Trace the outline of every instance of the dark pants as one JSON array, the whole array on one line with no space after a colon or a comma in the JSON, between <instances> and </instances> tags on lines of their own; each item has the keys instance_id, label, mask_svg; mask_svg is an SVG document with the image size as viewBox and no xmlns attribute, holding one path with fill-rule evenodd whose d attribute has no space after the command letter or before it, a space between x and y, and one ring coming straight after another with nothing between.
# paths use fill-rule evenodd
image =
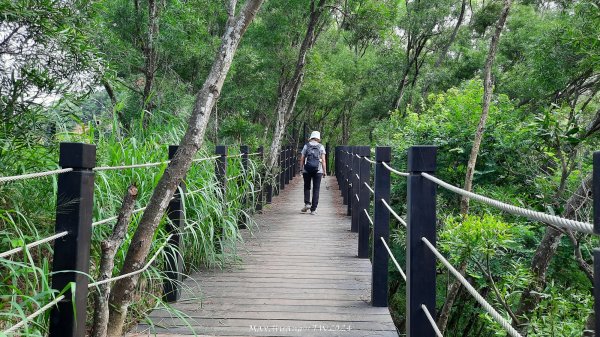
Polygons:
<instances>
[{"instance_id":1,"label":"dark pants","mask_svg":"<svg viewBox=\"0 0 600 337\"><path fill-rule=\"evenodd\" d=\"M303 173L304 185L304 203L310 205L311 205L311 211L315 211L318 205L319 197L320 185L322 177L322 173ZM311 184L311 180L313 185L312 198L312 204L310 198Z\"/></svg>"}]
</instances>

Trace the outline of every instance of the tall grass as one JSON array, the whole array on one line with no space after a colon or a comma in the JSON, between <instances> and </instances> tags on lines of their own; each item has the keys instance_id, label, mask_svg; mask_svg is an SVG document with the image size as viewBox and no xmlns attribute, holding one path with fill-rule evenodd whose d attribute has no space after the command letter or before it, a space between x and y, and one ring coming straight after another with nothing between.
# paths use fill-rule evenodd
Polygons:
<instances>
[{"instance_id":1,"label":"tall grass","mask_svg":"<svg viewBox=\"0 0 600 337\"><path fill-rule=\"evenodd\" d=\"M225 196L218 187L215 175L214 161L205 161L194 164L186 177L185 186L188 192L183 196L185 224L182 234L184 245L180 253L177 247L166 246L152 267L143 273L129 319L130 324L144 318L149 309L163 307L172 310L161 298L162 287L165 276L161 269L168 254L180 254L184 257L186 275L203 267L221 267L236 260L235 248L241 239L238 223L244 223L252 230L254 226L251 216L255 204L254 191L262 184L259 172L264 172L263 164L256 161L257 157L251 157L249 168L243 178L228 182ZM0 185L0 252L23 245L54 233L57 181L55 176ZM52 243L49 243L0 261L0 331L3 331L53 299L57 294L51 287ZM97 166L108 166L166 161L168 144L177 144L184 131L182 123L167 122L168 127L154 125L155 129L133 132L124 138L115 132L87 127L83 133L62 132L56 136L56 142L69 141L92 143L97 145ZM96 172L93 219L97 221L116 215L127 187L134 182L139 190L136 209L146 205L166 165L158 167ZM101 254L99 242L110 234L113 224L109 223L93 228L91 252L90 281L96 277ZM40 166L26 170L37 171L56 168L56 164L50 163L45 159L53 155L58 159L57 146L31 146L29 157L35 157L36 153L44 159ZM21 336L41 336L47 334L48 312L35 319L17 333ZM114 275L119 273L132 236L141 216L140 212L134 216L125 239L116 256ZM241 158L229 158L227 176L234 177L242 173ZM168 219L164 218L153 238L154 242L164 242L167 235L165 225ZM212 155L212 145L208 144L197 156L204 157ZM87 310L92 308L93 290L91 288ZM156 244L150 254L154 254L160 245Z\"/></svg>"}]
</instances>

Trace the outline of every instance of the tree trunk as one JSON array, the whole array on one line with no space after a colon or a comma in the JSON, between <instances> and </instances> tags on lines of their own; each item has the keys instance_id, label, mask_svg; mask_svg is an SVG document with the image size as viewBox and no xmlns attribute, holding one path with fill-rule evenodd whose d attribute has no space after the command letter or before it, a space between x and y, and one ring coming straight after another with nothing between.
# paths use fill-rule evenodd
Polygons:
<instances>
[{"instance_id":1,"label":"tree trunk","mask_svg":"<svg viewBox=\"0 0 600 337\"><path fill-rule=\"evenodd\" d=\"M138 192L136 186L130 185L123 200L116 224L114 227L112 235L108 239L101 242L102 255L100 265L100 273L98 279L100 281L111 278L114 267L114 258L126 235L128 226L131 220ZM110 294L110 284L106 283L98 286L95 295L95 301L94 316L91 337L107 337L107 327L109 316L109 307L108 302Z\"/></svg>"},{"instance_id":2,"label":"tree trunk","mask_svg":"<svg viewBox=\"0 0 600 337\"><path fill-rule=\"evenodd\" d=\"M439 314L437 321L438 327L443 335L447 327L448 321L451 311L453 305L461 288L461 285L459 281L454 278L449 287L443 307ZM468 258L465 258L459 267L460 274L464 276L467 268L467 264Z\"/></svg>"},{"instance_id":3,"label":"tree trunk","mask_svg":"<svg viewBox=\"0 0 600 337\"><path fill-rule=\"evenodd\" d=\"M143 267L146 258L153 242L152 238L179 183L183 178L191 166L193 157L202 146L204 137L211 112L220 93L240 41L264 0L248 0L239 14L235 15L236 0L231 0L228 10L229 16L219 49L205 83L197 95L187 129L177 152L159 181L144 213L130 244L121 273L124 274L136 271ZM115 284L110 299L110 313L108 329L108 337L120 337L123 333L123 324L139 278L139 273L131 277L118 280Z\"/></svg>"},{"instance_id":4,"label":"tree trunk","mask_svg":"<svg viewBox=\"0 0 600 337\"><path fill-rule=\"evenodd\" d=\"M464 186L464 190L471 191L472 189L473 177L479 151L483 137L486 123L489 113L493 89L492 70L498 47L499 40L510 10L512 0L504 0L504 5L493 36L491 41L487 59L486 60L484 72L484 92L483 97L482 112L475 136L467 167ZM461 214L467 214L469 209L469 198L463 196L461 199Z\"/></svg>"},{"instance_id":5,"label":"tree trunk","mask_svg":"<svg viewBox=\"0 0 600 337\"><path fill-rule=\"evenodd\" d=\"M557 230L551 227L547 227L546 231L534 254L531 264L531 271L534 278L522 294L516 315L521 321L521 326L515 326L525 337L527 329L527 315L531 313L537 306L541 300L540 294L544 289L546 285L546 274L551 261L557 250L564 233ZM589 199L591 195L592 179L591 173L584 179L579 187L571 196L567 201L565 209L562 216L568 219L577 219L577 210L581 208Z\"/></svg>"},{"instance_id":6,"label":"tree trunk","mask_svg":"<svg viewBox=\"0 0 600 337\"><path fill-rule=\"evenodd\" d=\"M272 173L276 165L279 152L281 147L281 143L288 121L293 113L299 92L302 86L304 77L304 71L306 63L306 57L308 53L312 48L318 37L317 28L326 4L326 0L319 0L317 5L315 0L311 0L310 7L310 16L307 30L299 51L294 73L290 80L283 78L284 74L282 76L279 95L276 110L277 119L272 143L270 148L269 157L267 164L268 172Z\"/></svg>"},{"instance_id":7,"label":"tree trunk","mask_svg":"<svg viewBox=\"0 0 600 337\"><path fill-rule=\"evenodd\" d=\"M151 97L155 74L157 67L157 54L155 46L155 41L159 34L158 15L158 7L157 0L148 0L148 13L149 17L147 39L144 48L145 68L144 66L145 83L142 98L143 99L142 106L144 110L148 110L143 116L143 123L144 127L147 127L149 117L153 106Z\"/></svg>"}]
</instances>

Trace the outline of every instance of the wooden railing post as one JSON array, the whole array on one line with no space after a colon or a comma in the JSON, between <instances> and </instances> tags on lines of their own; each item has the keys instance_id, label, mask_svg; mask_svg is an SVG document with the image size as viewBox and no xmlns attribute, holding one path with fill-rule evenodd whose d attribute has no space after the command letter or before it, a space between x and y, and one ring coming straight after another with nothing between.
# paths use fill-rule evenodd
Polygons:
<instances>
[{"instance_id":1,"label":"wooden railing post","mask_svg":"<svg viewBox=\"0 0 600 337\"><path fill-rule=\"evenodd\" d=\"M263 209L264 187L265 186L263 178L265 174L263 167L264 155L264 147L260 146L257 150L258 156L259 177L259 181L255 182L254 188L259 190L255 192L256 196L256 202L255 211L260 211Z\"/></svg>"},{"instance_id":2,"label":"wooden railing post","mask_svg":"<svg viewBox=\"0 0 600 337\"><path fill-rule=\"evenodd\" d=\"M390 195L390 172L384 167L382 163L390 164L391 158L391 147L377 147L375 154L376 165L375 170L374 218L373 239L372 268L372 286L371 291L372 305L378 307L388 307L388 253L381 239L389 243L389 233L390 213L381 200L385 200L389 205Z\"/></svg>"},{"instance_id":3,"label":"wooden railing post","mask_svg":"<svg viewBox=\"0 0 600 337\"><path fill-rule=\"evenodd\" d=\"M50 316L49 337L86 337L86 306L88 290L88 277L90 261L90 249L95 175L92 169L96 166L96 149L94 145L78 143L60 143L59 165L63 168L74 168L71 172L61 173L58 177L55 230L56 233L68 231L68 235L54 241L52 288L57 291L61 291L74 282L74 302L70 291L52 310Z\"/></svg>"},{"instance_id":4,"label":"wooden railing post","mask_svg":"<svg viewBox=\"0 0 600 337\"><path fill-rule=\"evenodd\" d=\"M290 181L289 171L290 155L290 151L289 146L286 145L284 148L285 150L284 170L283 171L284 175L284 179L285 185L288 185Z\"/></svg>"},{"instance_id":5,"label":"wooden railing post","mask_svg":"<svg viewBox=\"0 0 600 337\"><path fill-rule=\"evenodd\" d=\"M347 156L346 161L347 168L346 175L346 191L347 213L347 217L352 215L352 201L353 196L352 192L353 192L352 184L353 170L352 161L354 150L353 152L354 147L348 146Z\"/></svg>"},{"instance_id":6,"label":"wooden railing post","mask_svg":"<svg viewBox=\"0 0 600 337\"><path fill-rule=\"evenodd\" d=\"M285 173L284 175L285 169L285 157L286 151L282 149L279 158L280 168L278 178L279 176L279 193L281 192L280 191L285 189Z\"/></svg>"},{"instance_id":7,"label":"wooden railing post","mask_svg":"<svg viewBox=\"0 0 600 337\"><path fill-rule=\"evenodd\" d=\"M334 163L335 161L334 172L338 185L338 189L340 185L340 175L339 164L340 150L340 146L336 146L335 148Z\"/></svg>"},{"instance_id":8,"label":"wooden railing post","mask_svg":"<svg viewBox=\"0 0 600 337\"><path fill-rule=\"evenodd\" d=\"M360 200L358 204L358 258L369 258L369 237L371 225L365 211L368 211L370 200L370 192L365 184L370 184L371 173L370 175L371 164L364 158L369 158L371 150L369 146L359 146L359 154L361 158L359 161L359 172L360 179L358 189L359 191L358 195Z\"/></svg>"},{"instance_id":9,"label":"wooden railing post","mask_svg":"<svg viewBox=\"0 0 600 337\"><path fill-rule=\"evenodd\" d=\"M241 204L243 209L246 209L248 205L247 206L248 201L247 192L245 188L246 183L246 179L248 179L249 155L248 157L249 151L249 146L245 145L240 145L241 162L242 172L242 177L238 181L238 186L241 186L243 195L242 194ZM244 216L240 216L238 219L238 229L246 229L247 226L244 220Z\"/></svg>"},{"instance_id":10,"label":"wooden railing post","mask_svg":"<svg viewBox=\"0 0 600 337\"><path fill-rule=\"evenodd\" d=\"M436 166L436 146L414 146L408 149L408 170L410 174L408 178L407 197L407 264L406 327L407 337L432 337L437 336L420 305L425 305L433 317L436 317L435 311L436 305L436 257L421 239L426 238L432 245L436 245L436 187L435 183L423 177L421 173L435 174Z\"/></svg>"},{"instance_id":11,"label":"wooden railing post","mask_svg":"<svg viewBox=\"0 0 600 337\"><path fill-rule=\"evenodd\" d=\"M341 177L340 186L340 191L342 195L343 205L347 205L347 150L347 146L342 146L341 150L340 165L340 173Z\"/></svg>"},{"instance_id":12,"label":"wooden railing post","mask_svg":"<svg viewBox=\"0 0 600 337\"><path fill-rule=\"evenodd\" d=\"M325 150L326 154L325 155L325 161L327 170L326 174L328 174L331 172L332 172L330 164L330 147L329 143L326 143Z\"/></svg>"},{"instance_id":13,"label":"wooden railing post","mask_svg":"<svg viewBox=\"0 0 600 337\"><path fill-rule=\"evenodd\" d=\"M600 150L593 153L593 164L592 189L594 233L600 236ZM594 300L595 332L596 336L600 335L600 249L596 247L593 251L594 262L593 284Z\"/></svg>"},{"instance_id":14,"label":"wooden railing post","mask_svg":"<svg viewBox=\"0 0 600 337\"><path fill-rule=\"evenodd\" d=\"M177 247L177 251L173 251L165 256L165 272L166 278L163 284L163 299L167 302L175 302L180 298L181 288L181 283L183 280L183 257L181 254L183 247L183 241L180 234L184 226L184 213L182 195L186 188L185 184L181 182L178 189L175 191L173 199L169 202L166 213L169 219L166 225L167 232L173 235L169 240L169 247ZM169 159L173 159L178 148L178 145L170 145L168 151L168 155Z\"/></svg>"},{"instance_id":15,"label":"wooden railing post","mask_svg":"<svg viewBox=\"0 0 600 337\"><path fill-rule=\"evenodd\" d=\"M295 152L293 146L289 145L290 151L290 161L289 166L290 176L290 180L291 182L294 178L294 176L295 164L294 166L295 158Z\"/></svg>"},{"instance_id":16,"label":"wooden railing post","mask_svg":"<svg viewBox=\"0 0 600 337\"><path fill-rule=\"evenodd\" d=\"M351 180L352 184L351 207L351 232L355 232L358 233L358 226L360 214L359 209L359 201L360 169L360 158L356 157L360 154L361 146L353 146L352 162L352 171Z\"/></svg>"},{"instance_id":17,"label":"wooden railing post","mask_svg":"<svg viewBox=\"0 0 600 337\"><path fill-rule=\"evenodd\" d=\"M215 150L215 154L221 156L216 159L215 165L215 169L216 177L219 188L221 195L223 204L227 203L226 202L227 182L227 146L223 145L217 145ZM215 248L217 252L222 252L222 242L223 231L221 226L215 233Z\"/></svg>"}]
</instances>

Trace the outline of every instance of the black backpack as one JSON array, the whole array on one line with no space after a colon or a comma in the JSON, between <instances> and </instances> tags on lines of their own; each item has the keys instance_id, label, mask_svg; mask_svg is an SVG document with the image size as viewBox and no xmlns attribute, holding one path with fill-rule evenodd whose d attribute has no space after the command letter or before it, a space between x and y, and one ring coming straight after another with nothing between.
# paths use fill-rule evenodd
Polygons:
<instances>
[{"instance_id":1,"label":"black backpack","mask_svg":"<svg viewBox=\"0 0 600 337\"><path fill-rule=\"evenodd\" d=\"M319 169L320 161L320 144L315 145L307 144L306 153L306 159L304 167L307 173L317 173Z\"/></svg>"}]
</instances>

